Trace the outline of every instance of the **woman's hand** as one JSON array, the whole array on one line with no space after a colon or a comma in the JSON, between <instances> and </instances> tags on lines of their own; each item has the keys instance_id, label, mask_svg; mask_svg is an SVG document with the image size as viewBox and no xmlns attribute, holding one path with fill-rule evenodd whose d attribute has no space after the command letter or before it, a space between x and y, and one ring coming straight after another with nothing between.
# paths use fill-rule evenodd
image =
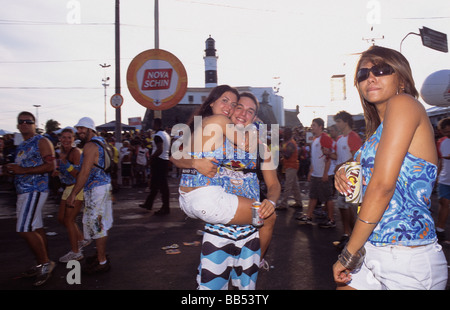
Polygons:
<instances>
[{"instance_id":1,"label":"woman's hand","mask_svg":"<svg viewBox=\"0 0 450 310\"><path fill-rule=\"evenodd\" d=\"M346 196L352 193L351 185L353 185L351 183L346 176L346 175L344 164L336 171L335 175L335 179L334 183L336 190L338 190L342 195Z\"/></svg>"},{"instance_id":2,"label":"woman's hand","mask_svg":"<svg viewBox=\"0 0 450 310\"><path fill-rule=\"evenodd\" d=\"M206 176L211 178L214 177L217 172L217 165L213 163L218 163L218 161L214 158L200 158L198 159L194 159L193 162L193 168L197 170L200 173Z\"/></svg>"},{"instance_id":3,"label":"woman's hand","mask_svg":"<svg viewBox=\"0 0 450 310\"><path fill-rule=\"evenodd\" d=\"M346 268L338 261L336 261L336 262L333 266L333 274L335 282L339 285L342 285L347 283L351 280L351 276L350 271Z\"/></svg>"},{"instance_id":4,"label":"woman's hand","mask_svg":"<svg viewBox=\"0 0 450 310\"><path fill-rule=\"evenodd\" d=\"M261 218L266 219L272 215L275 211L275 206L272 202L267 199L264 199L261 203L259 210L259 214Z\"/></svg>"}]
</instances>

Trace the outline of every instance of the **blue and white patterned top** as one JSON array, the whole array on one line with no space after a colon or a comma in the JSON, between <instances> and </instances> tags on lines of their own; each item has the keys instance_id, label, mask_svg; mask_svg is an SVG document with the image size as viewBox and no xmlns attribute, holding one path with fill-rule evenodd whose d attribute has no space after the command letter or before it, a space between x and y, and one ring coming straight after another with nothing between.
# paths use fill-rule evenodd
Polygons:
<instances>
[{"instance_id":1,"label":"blue and white patterned top","mask_svg":"<svg viewBox=\"0 0 450 310\"><path fill-rule=\"evenodd\" d=\"M426 245L435 242L436 236L434 222L430 210L431 202L430 198L437 175L437 167L433 164L407 153L402 164L396 185L395 191L381 219L368 239L375 246L395 245L410 246ZM364 195L373 173L375 157L380 140L383 128L383 122L377 129L375 133L366 141L360 150L361 154L361 158L362 174L365 179L366 185L363 185L363 195ZM355 159L358 155L359 151L355 156Z\"/></svg>"},{"instance_id":2,"label":"blue and white patterned top","mask_svg":"<svg viewBox=\"0 0 450 310\"><path fill-rule=\"evenodd\" d=\"M260 197L260 189L256 171L251 173L244 173L240 171L234 171L221 166L219 173L215 174L222 180L222 186L226 192L245 197L259 201ZM221 165L236 168L256 169L256 158L255 154L250 154L242 150L235 147L236 146L227 139L225 140L225 155ZM247 237L258 231L253 225L229 225L217 224L213 225L208 223L205 226L205 230L210 233L233 240L239 240Z\"/></svg>"},{"instance_id":3,"label":"blue and white patterned top","mask_svg":"<svg viewBox=\"0 0 450 310\"><path fill-rule=\"evenodd\" d=\"M21 143L16 150L15 163L22 167L36 167L45 163L41 156L39 148L39 141L45 137L40 135L36 135L31 138ZM47 172L42 174L26 174L16 175L14 179L17 194L21 194L35 191L44 192L48 192L49 176Z\"/></svg>"},{"instance_id":4,"label":"blue and white patterned top","mask_svg":"<svg viewBox=\"0 0 450 310\"><path fill-rule=\"evenodd\" d=\"M94 165L93 165L87 181L85 184L84 189L86 191L90 190L95 187L105 185L111 183L111 179L110 175L100 168ZM99 144L93 143L98 147L99 155L98 164L100 167L104 167L105 157L104 150ZM102 137L96 136L90 140L98 140L104 144L106 144L105 140ZM84 157L84 153L83 153L80 160L80 166L82 166L83 161Z\"/></svg>"},{"instance_id":5,"label":"blue and white patterned top","mask_svg":"<svg viewBox=\"0 0 450 310\"><path fill-rule=\"evenodd\" d=\"M80 165L77 165L72 163L67 160L68 161L64 164L65 163L60 163L59 170L59 176L61 183L65 184L66 185L72 185L76 183L76 179L71 173L66 170L72 165L75 170L79 171L80 169Z\"/></svg>"},{"instance_id":6,"label":"blue and white patterned top","mask_svg":"<svg viewBox=\"0 0 450 310\"><path fill-rule=\"evenodd\" d=\"M180 180L180 186L187 187L215 186L222 186L222 181L218 175L218 174L211 178L199 173L194 169L182 169L182 172ZM219 147L212 151L202 152L189 152L192 158L213 158L217 159L220 163L224 153L223 145Z\"/></svg>"}]
</instances>

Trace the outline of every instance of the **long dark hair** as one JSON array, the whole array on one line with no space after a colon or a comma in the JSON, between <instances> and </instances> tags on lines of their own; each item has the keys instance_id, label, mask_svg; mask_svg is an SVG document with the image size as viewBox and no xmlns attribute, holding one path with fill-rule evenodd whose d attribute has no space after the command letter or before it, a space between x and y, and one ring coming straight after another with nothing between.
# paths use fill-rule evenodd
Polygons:
<instances>
[{"instance_id":1,"label":"long dark hair","mask_svg":"<svg viewBox=\"0 0 450 310\"><path fill-rule=\"evenodd\" d=\"M239 100L239 93L237 89L232 87L228 85L220 85L215 87L211 91L208 96L202 104L192 115L188 123L189 126L192 132L193 131L194 121L194 116L200 116L203 118L213 115L213 110L212 112L211 104L221 97L225 92L230 92L234 93Z\"/></svg>"},{"instance_id":2,"label":"long dark hair","mask_svg":"<svg viewBox=\"0 0 450 310\"><path fill-rule=\"evenodd\" d=\"M398 77L400 84L403 84L402 92L410 95L418 99L418 91L416 90L414 81L412 76L412 72L408 61L402 54L392 49L376 46L372 46L366 51L362 53L356 68L357 73L362 63L369 61L374 65L383 64L388 64L393 68ZM381 123L378 113L374 104L366 101L359 90L359 84L356 77L356 72L354 83L359 92L364 113L366 125L366 138L370 137L375 131Z\"/></svg>"}]
</instances>

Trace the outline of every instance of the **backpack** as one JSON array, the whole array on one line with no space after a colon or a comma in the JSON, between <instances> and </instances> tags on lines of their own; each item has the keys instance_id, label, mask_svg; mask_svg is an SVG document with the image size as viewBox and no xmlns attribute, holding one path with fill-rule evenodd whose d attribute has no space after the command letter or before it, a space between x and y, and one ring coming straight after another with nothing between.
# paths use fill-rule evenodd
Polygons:
<instances>
[{"instance_id":1,"label":"backpack","mask_svg":"<svg viewBox=\"0 0 450 310\"><path fill-rule=\"evenodd\" d=\"M94 163L95 166L103 170L107 173L109 174L114 171L115 166L116 164L113 159L114 157L114 151L111 145L108 143L105 144L98 140L91 140L91 142L93 142L102 147L104 151L105 157L104 163L104 167L99 166L99 165Z\"/></svg>"}]
</instances>

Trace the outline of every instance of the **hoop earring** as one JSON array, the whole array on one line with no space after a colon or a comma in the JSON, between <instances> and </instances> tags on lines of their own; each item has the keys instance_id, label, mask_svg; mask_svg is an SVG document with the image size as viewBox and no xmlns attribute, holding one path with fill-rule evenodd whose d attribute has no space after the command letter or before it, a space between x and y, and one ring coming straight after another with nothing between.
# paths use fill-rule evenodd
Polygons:
<instances>
[{"instance_id":1,"label":"hoop earring","mask_svg":"<svg viewBox=\"0 0 450 310\"><path fill-rule=\"evenodd\" d=\"M396 95L403 93L404 93L404 87L400 87L400 89L397 89L397 91Z\"/></svg>"}]
</instances>

